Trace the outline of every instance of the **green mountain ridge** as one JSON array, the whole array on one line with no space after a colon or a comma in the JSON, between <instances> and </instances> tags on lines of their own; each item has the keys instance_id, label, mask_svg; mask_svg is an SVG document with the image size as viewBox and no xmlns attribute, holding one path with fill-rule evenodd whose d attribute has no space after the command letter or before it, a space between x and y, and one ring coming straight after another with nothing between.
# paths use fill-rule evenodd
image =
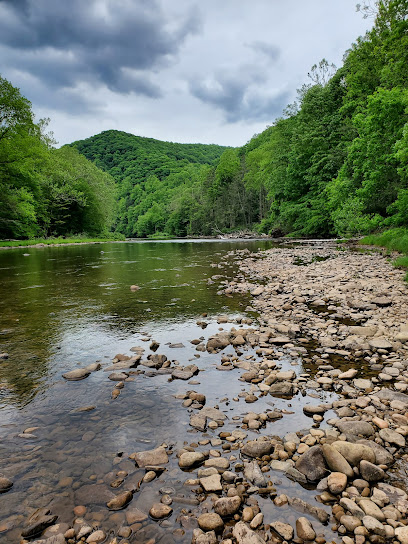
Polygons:
<instances>
[{"instance_id":1,"label":"green mountain ridge","mask_svg":"<svg viewBox=\"0 0 408 544\"><path fill-rule=\"evenodd\" d=\"M111 175L117 181L117 217L115 228L128 236L145 236L164 229L174 209L168 204L178 199L179 193L190 189L195 182L207 174L208 168L216 164L226 147L213 144L185 144L163 141L115 130L109 130L83 140L69 144L97 166ZM173 234L186 235L186 229L181 225ZM171 220L175 218L173 213Z\"/></svg>"},{"instance_id":2,"label":"green mountain ridge","mask_svg":"<svg viewBox=\"0 0 408 544\"><path fill-rule=\"evenodd\" d=\"M22 238L33 236L63 236L81 233L94 236L116 233L130 237L208 235L240 229L250 229L277 235L309 237L351 236L367 234L390 228L407 228L408 222L408 0L379 0L374 3L377 12L372 28L346 51L342 66L337 69L324 59L309 72L311 82L302 86L295 101L271 125L240 148L201 144L182 144L162 141L111 130L57 149L44 131L44 123L35 123L31 105L10 82L0 77L0 117L4 119L0 132L0 236Z\"/></svg>"}]
</instances>

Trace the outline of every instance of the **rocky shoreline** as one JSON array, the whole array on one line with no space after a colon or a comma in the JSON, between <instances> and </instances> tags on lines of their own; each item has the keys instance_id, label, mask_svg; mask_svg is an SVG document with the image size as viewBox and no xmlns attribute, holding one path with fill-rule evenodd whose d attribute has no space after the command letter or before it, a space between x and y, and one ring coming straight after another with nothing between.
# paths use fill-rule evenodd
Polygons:
<instances>
[{"instance_id":1,"label":"rocky shoreline","mask_svg":"<svg viewBox=\"0 0 408 544\"><path fill-rule=\"evenodd\" d=\"M278 248L251 254L248 250L231 251L228 258L240 267L234 279L226 279L221 266L209 281L218 284L220 297L251 293L252 299L247 311L257 313L256 323L246 316L231 324L228 316L218 316L219 332L205 337L208 318L204 315L197 324L203 329L203 336L189 340L197 356L186 364L170 359L159 344L148 337L149 349L135 345L128 354L117 354L109 366L93 365L64 374L66 381L79 381L102 369L113 385L110 402L121 403L121 395L136 379L164 376L183 385L173 402L182 402L192 442L157 445L154 449L127 452L113 460L113 467L105 481L88 490L88 495L99 493L107 511L121 513L115 535L104 529L103 522L88 516L85 491L74 510L72 524L60 523L50 507L41 507L26 520L20 543L63 544L87 543L142 544L189 542L196 544L262 544L266 542L342 542L346 544L408 544L408 498L401 475L407 465L408 407L408 293L401 271L395 269L378 253L344 250L334 243ZM225 382L225 399L211 407L199 386L206 381L206 369L200 366L200 353L211 354L220 381ZM273 425L290 417L296 404L311 423L277 434ZM142 507L132 505L138 492L157 481L161 486ZM12 489L13 481L5 473L0 479L0 491L6 493ZM171 477L182 479L184 494L174 489ZM242 388L237 395L229 393L235 376ZM279 490L282 479L289 482L291 493ZM166 348L184 347L182 343Z\"/></svg>"}]
</instances>

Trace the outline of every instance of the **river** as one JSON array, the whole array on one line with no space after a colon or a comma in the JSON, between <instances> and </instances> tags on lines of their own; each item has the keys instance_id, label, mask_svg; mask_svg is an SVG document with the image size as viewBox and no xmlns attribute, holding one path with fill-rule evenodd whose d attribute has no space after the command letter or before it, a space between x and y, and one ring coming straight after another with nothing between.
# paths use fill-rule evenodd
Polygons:
<instances>
[{"instance_id":1,"label":"river","mask_svg":"<svg viewBox=\"0 0 408 544\"><path fill-rule=\"evenodd\" d=\"M186 364L198 354L189 341L203 335L207 338L220 328L214 318L221 313L231 317L244 315L249 298L217 296L217 284L209 279L216 274L229 279L236 268L226 254L237 249L261 250L273 246L269 241L210 241L113 243L5 250L0 253L0 352L8 352L9 358L0 362L0 470L14 481L12 490L0 496L0 543L17 542L26 518L38 508L50 505L59 522L72 523L77 490L89 484L106 482L112 475L113 468L135 471L134 463L118 455L154 447L166 441L176 449L193 436L188 434L188 416L174 396L190 387L177 380L169 382L167 376L138 380L126 386L117 400L110 399L113 385L102 370L79 382L67 382L61 377L64 372L99 361L106 367L117 353L128 353L132 346L143 346L147 352L152 338L161 344L159 351ZM201 388L212 405L227 395L226 384L215 369L212 356L202 352L198 365L208 373ZM115 533L125 520L123 512L111 514L97 499L81 494L81 502L88 500L87 520ZM185 497L191 494L183 488L180 472L173 468L162 478L145 487L135 501L141 508L153 500L163 482L170 483ZM165 526L149 523L144 531L158 538L169 533ZM240 382L232 383L228 374L228 395L240 393ZM191 542L190 529L176 541ZM89 412L75 412L78 408L91 405L97 407ZM168 348L167 343L183 343L185 348ZM200 320L209 323L204 330L195 323ZM135 283L141 288L133 293L129 287ZM286 420L281 433L288 429ZM27 429L35 428L32 432L22 433ZM182 503L175 510L184 508Z\"/></svg>"},{"instance_id":2,"label":"river","mask_svg":"<svg viewBox=\"0 0 408 544\"><path fill-rule=\"evenodd\" d=\"M12 488L0 496L0 544L19 542L28 519L39 507L49 526L42 538L51 536L54 527L63 534L76 521L76 534L83 528L105 531L106 543L190 544L199 515L213 508L214 495L204 493L198 484L196 468L181 471L177 455L184 451L200 451L210 460L228 461L237 489L243 482L242 438L253 440L265 435L277 440L274 456L262 461L268 481L265 491L247 488L246 504L262 511L265 530L277 520L295 526L300 510L274 498L282 493L320 507L320 513L305 511L321 541L340 541L340 536L316 518L331 514L330 505L317 502L315 485L301 484L278 464L288 458L281 444L299 440L294 431L312 445L331 432L327 422L353 401L341 399L337 390L357 399L362 393L356 380L353 387L336 378L353 364L360 377L374 379L367 391L374 389L379 360L393 366L388 386L405 366L385 349L371 351L372 357L351 356L362 352L317 347L329 338L315 332L328 329L331 343L341 347L345 327L383 315L388 323L388 298L378 310L349 308L341 289L357 288L356 279L371 267L382 266L365 285L369 300L375 290L384 291L387 276L397 315L404 315L406 295L398 273L378 257L339 251L335 244L296 251L281 250L271 241L197 241L135 242L14 249L0 252L0 353L9 355L0 359L0 473L13 482ZM293 296L300 309L292 324L305 322L306 340L298 330L298 342L270 338L274 348L259 337L252 349L247 341L243 347L229 345L220 355L204 349L209 336L249 326L276 314L283 323L292 306L281 302ZM238 268L249 254L245 273L260 285L273 280L275 263L286 289L274 310L274 298L260 298L256 304L246 288L239 292L239 283L247 281ZM204 433L191 426L190 418L196 407L187 394L192 390L206 396L206 407L217 407L224 420L215 416ZM276 368L298 384L294 398L267 395L270 386L263 383L264 371ZM169 462L152 471L137 467L129 456L165 445ZM143 352L141 365L128 370L119 385L111 362L118 353L130 357ZM301 295L302 281L311 300L323 292L334 277L331 297L339 301L327 308L324 301L308 307ZM112 496L132 490L130 505L115 512L106 507ZM161 500L173 508L171 515L158 521L149 516L149 509ZM242 420L252 409L258 414L273 414L258 430ZM80 381L66 381L64 373L93 364L91 375ZM313 422L303 411L304 405L319 402L325 413ZM174 369L196 365L198 373L186 382L172 374ZM163 369L149 368L148 355L155 353L169 358ZM239 379L243 370L257 368L251 384ZM264 270L260 251L275 247ZM235 523L227 517L223 535L227 535ZM394 478L399 481L406 464L399 464ZM356 418L371 418L360 410ZM307 452L308 443L297 446ZM276 294L284 289L277 284ZM275 468L269 471L271 458Z\"/></svg>"}]
</instances>

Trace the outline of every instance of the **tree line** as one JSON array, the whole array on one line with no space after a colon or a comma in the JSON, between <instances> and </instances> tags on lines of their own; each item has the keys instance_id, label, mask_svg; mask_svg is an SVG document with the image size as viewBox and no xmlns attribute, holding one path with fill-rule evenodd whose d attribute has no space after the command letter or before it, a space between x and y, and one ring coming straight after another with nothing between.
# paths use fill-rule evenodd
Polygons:
<instances>
[{"instance_id":1,"label":"tree line","mask_svg":"<svg viewBox=\"0 0 408 544\"><path fill-rule=\"evenodd\" d=\"M408 0L384 0L376 3L376 14L372 29L356 41L345 54L343 64L338 70L324 59L309 72L310 82L297 91L297 100L286 108L281 117L241 148L211 148L212 154L204 146L202 161L194 155L182 152L183 145L159 143L136 149L135 136L110 131L73 145L116 179L118 186L118 212L115 227L128 236L146 236L160 232L178 236L211 234L241 228L248 228L274 234L306 236L360 235L389 227L408 226ZM179 152L170 156L168 145L178 146Z\"/></svg>"},{"instance_id":2,"label":"tree line","mask_svg":"<svg viewBox=\"0 0 408 544\"><path fill-rule=\"evenodd\" d=\"M109 174L101 170L72 147L53 148L54 142L52 135L46 132L48 120L35 121L31 103L11 83L0 75L0 239L25 239L37 237L63 236L84 233L94 236L106 235L110 231L115 213L115 181Z\"/></svg>"},{"instance_id":3,"label":"tree line","mask_svg":"<svg viewBox=\"0 0 408 544\"><path fill-rule=\"evenodd\" d=\"M174 236L205 235L240 229L253 229L275 235L312 236L352 236L408 225L408 0L379 0L372 11L362 5L363 14L374 16L373 27L345 52L343 64L338 70L324 59L309 72L310 82L297 91L297 100L287 107L280 118L240 148L195 144L178 144L140 137L117 131L108 131L57 150L44 130L45 122L35 124L29 102L5 80L1 79L0 110L0 172L2 187L0 210L0 235L25 237L33 233L62 234L68 231L94 233L110 230L137 237L166 234ZM9 113L6 104L15 101Z\"/></svg>"}]
</instances>

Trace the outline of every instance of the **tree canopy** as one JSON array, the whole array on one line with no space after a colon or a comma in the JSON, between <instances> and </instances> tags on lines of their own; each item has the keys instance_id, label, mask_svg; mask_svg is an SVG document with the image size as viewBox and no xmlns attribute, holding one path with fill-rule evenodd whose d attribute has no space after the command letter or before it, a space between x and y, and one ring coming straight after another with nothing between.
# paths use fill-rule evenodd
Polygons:
<instances>
[{"instance_id":1,"label":"tree canopy","mask_svg":"<svg viewBox=\"0 0 408 544\"><path fill-rule=\"evenodd\" d=\"M111 228L114 214L114 179L73 149L69 148L56 149L52 148L52 136L45 133L47 120L35 122L30 102L8 81L0 75L0 238L27 238L37 236L62 235L84 233L95 235L105 233Z\"/></svg>"}]
</instances>

